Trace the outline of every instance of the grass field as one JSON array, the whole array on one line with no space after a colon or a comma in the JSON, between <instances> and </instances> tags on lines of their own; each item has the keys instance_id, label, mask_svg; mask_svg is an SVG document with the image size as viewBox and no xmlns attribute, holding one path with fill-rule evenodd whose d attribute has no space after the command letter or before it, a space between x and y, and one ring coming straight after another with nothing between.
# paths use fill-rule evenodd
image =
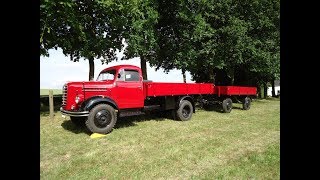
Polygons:
<instances>
[{"instance_id":1,"label":"grass field","mask_svg":"<svg viewBox=\"0 0 320 180\"><path fill-rule=\"evenodd\" d=\"M141 116L119 119L114 130L104 138L91 139L85 128L80 128L73 125L68 118L63 119L58 111L53 121L47 117L40 115L40 179L47 179L280 179L280 99L274 99L270 100L257 100L253 102L250 110L246 111L240 109L241 104L234 104L235 108L228 114L212 111L197 110L190 121L185 122L175 121L170 119Z\"/></svg>"},{"instance_id":2,"label":"grass field","mask_svg":"<svg viewBox=\"0 0 320 180\"><path fill-rule=\"evenodd\" d=\"M53 90L53 94L55 95L59 95L62 94L62 89L40 89L40 96L44 96L49 95L49 90Z\"/></svg>"}]
</instances>

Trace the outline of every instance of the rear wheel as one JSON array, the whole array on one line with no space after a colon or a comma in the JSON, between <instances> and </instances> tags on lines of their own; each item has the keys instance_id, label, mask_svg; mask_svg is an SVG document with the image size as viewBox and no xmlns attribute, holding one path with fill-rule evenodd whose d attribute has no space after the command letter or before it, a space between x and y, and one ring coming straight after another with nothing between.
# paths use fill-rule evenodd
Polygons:
<instances>
[{"instance_id":1,"label":"rear wheel","mask_svg":"<svg viewBox=\"0 0 320 180\"><path fill-rule=\"evenodd\" d=\"M193 107L190 101L187 100L183 100L180 104L179 108L176 112L176 116L178 120L185 121L190 120L192 116L193 111Z\"/></svg>"},{"instance_id":2,"label":"rear wheel","mask_svg":"<svg viewBox=\"0 0 320 180\"><path fill-rule=\"evenodd\" d=\"M117 120L117 115L114 108L111 106L107 104L99 104L97 105L91 109L87 120L86 121L86 125L89 130L94 133L97 133L106 134L112 131L113 128Z\"/></svg>"},{"instance_id":3,"label":"rear wheel","mask_svg":"<svg viewBox=\"0 0 320 180\"><path fill-rule=\"evenodd\" d=\"M76 117L70 116L70 118L71 122L77 126L84 126L86 118L87 117Z\"/></svg>"},{"instance_id":4,"label":"rear wheel","mask_svg":"<svg viewBox=\"0 0 320 180\"><path fill-rule=\"evenodd\" d=\"M223 100L222 104L223 112L228 113L230 113L232 109L232 100L229 98L227 98Z\"/></svg>"},{"instance_id":5,"label":"rear wheel","mask_svg":"<svg viewBox=\"0 0 320 180\"><path fill-rule=\"evenodd\" d=\"M245 110L249 110L251 105L251 99L249 97L245 97L247 98L244 98L242 103L244 111Z\"/></svg>"}]
</instances>

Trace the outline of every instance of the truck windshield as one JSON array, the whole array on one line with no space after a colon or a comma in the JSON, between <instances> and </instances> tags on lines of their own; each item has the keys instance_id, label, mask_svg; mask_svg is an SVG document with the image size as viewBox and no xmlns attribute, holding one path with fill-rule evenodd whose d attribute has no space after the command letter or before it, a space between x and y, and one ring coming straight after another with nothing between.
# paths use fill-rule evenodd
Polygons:
<instances>
[{"instance_id":1,"label":"truck windshield","mask_svg":"<svg viewBox=\"0 0 320 180\"><path fill-rule=\"evenodd\" d=\"M97 79L97 81L107 81L114 80L115 76L116 70L107 70L109 71L104 71L100 73Z\"/></svg>"}]
</instances>

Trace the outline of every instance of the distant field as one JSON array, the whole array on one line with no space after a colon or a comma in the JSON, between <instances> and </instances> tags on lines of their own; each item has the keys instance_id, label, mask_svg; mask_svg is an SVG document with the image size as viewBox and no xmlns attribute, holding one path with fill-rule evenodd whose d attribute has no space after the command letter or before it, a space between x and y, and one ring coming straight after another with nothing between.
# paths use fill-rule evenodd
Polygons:
<instances>
[{"instance_id":1,"label":"distant field","mask_svg":"<svg viewBox=\"0 0 320 180\"><path fill-rule=\"evenodd\" d=\"M40 96L44 96L49 95L49 90L53 90L53 94L55 95L59 95L62 94L62 89L40 89Z\"/></svg>"},{"instance_id":2,"label":"distant field","mask_svg":"<svg viewBox=\"0 0 320 180\"><path fill-rule=\"evenodd\" d=\"M105 137L98 139L91 139L89 133L83 128L78 127L71 123L68 116L65 120L58 111L52 121L48 116L40 115L40 179L184 179L280 179L280 99L274 99L270 100L257 100L252 102L252 107L247 111L241 110L241 105L237 103L231 113L222 113L214 111L197 110L190 121L182 122L160 117L139 116L119 119L113 131Z\"/></svg>"}]
</instances>

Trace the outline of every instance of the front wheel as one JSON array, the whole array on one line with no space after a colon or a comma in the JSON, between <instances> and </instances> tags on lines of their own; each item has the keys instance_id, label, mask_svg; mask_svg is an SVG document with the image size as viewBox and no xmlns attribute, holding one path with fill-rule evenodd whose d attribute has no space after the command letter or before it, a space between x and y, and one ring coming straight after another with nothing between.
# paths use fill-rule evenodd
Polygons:
<instances>
[{"instance_id":1,"label":"front wheel","mask_svg":"<svg viewBox=\"0 0 320 180\"><path fill-rule=\"evenodd\" d=\"M106 134L112 131L113 128L117 120L117 116L114 108L111 106L107 104L99 104L92 108L86 121L86 125L89 130L94 133Z\"/></svg>"},{"instance_id":2,"label":"front wheel","mask_svg":"<svg viewBox=\"0 0 320 180\"><path fill-rule=\"evenodd\" d=\"M193 111L193 107L190 101L187 100L183 100L180 104L179 108L176 112L176 116L178 120L185 121L190 120L192 116Z\"/></svg>"}]
</instances>

